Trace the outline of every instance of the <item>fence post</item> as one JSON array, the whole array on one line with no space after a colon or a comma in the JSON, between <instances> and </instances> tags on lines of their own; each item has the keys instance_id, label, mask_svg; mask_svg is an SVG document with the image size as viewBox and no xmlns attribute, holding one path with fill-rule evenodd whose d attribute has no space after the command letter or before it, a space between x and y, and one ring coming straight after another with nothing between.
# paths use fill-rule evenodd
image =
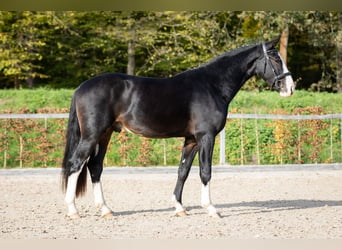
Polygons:
<instances>
[{"instance_id":1,"label":"fence post","mask_svg":"<svg viewBox=\"0 0 342 250\"><path fill-rule=\"evenodd\" d=\"M330 134L330 156L332 162L333 160L333 138L332 119L330 119L330 132L329 130Z\"/></svg>"},{"instance_id":2,"label":"fence post","mask_svg":"<svg viewBox=\"0 0 342 250\"><path fill-rule=\"evenodd\" d=\"M163 139L163 156L164 166L168 165L167 164L167 160L166 149L166 139Z\"/></svg>"},{"instance_id":3,"label":"fence post","mask_svg":"<svg viewBox=\"0 0 342 250\"><path fill-rule=\"evenodd\" d=\"M7 123L5 126L5 139L4 137L5 142L4 155L4 159L3 168L6 168L7 166L7 156L8 142L7 127Z\"/></svg>"},{"instance_id":4,"label":"fence post","mask_svg":"<svg viewBox=\"0 0 342 250\"><path fill-rule=\"evenodd\" d=\"M340 137L341 149L341 157L342 155L342 118L341 116L340 123L340 136L341 138Z\"/></svg>"},{"instance_id":5,"label":"fence post","mask_svg":"<svg viewBox=\"0 0 342 250\"><path fill-rule=\"evenodd\" d=\"M20 163L19 167L22 168L23 166L23 156L22 158L23 154L23 138L21 135L19 138L20 143L19 154L19 165Z\"/></svg>"},{"instance_id":6,"label":"fence post","mask_svg":"<svg viewBox=\"0 0 342 250\"><path fill-rule=\"evenodd\" d=\"M3 168L6 168L7 166L7 151L5 148L4 153L4 159Z\"/></svg>"},{"instance_id":7,"label":"fence post","mask_svg":"<svg viewBox=\"0 0 342 250\"><path fill-rule=\"evenodd\" d=\"M260 152L259 137L258 125L257 118L255 120L255 127L256 141L256 145L257 143L256 148L257 160L257 164L260 165Z\"/></svg>"},{"instance_id":8,"label":"fence post","mask_svg":"<svg viewBox=\"0 0 342 250\"><path fill-rule=\"evenodd\" d=\"M240 164L243 165L244 165L244 140L243 136L244 138L243 131L243 124L242 119L238 119L240 120L240 144L241 148L240 153Z\"/></svg>"},{"instance_id":9,"label":"fence post","mask_svg":"<svg viewBox=\"0 0 342 250\"><path fill-rule=\"evenodd\" d=\"M224 165L225 163L225 127L221 130L220 135L220 165Z\"/></svg>"},{"instance_id":10,"label":"fence post","mask_svg":"<svg viewBox=\"0 0 342 250\"><path fill-rule=\"evenodd\" d=\"M301 127L300 120L298 120L297 127L298 131L297 132L298 144L297 142L298 147L298 151L297 154L298 152L297 158L298 156L298 163L301 163Z\"/></svg>"}]
</instances>

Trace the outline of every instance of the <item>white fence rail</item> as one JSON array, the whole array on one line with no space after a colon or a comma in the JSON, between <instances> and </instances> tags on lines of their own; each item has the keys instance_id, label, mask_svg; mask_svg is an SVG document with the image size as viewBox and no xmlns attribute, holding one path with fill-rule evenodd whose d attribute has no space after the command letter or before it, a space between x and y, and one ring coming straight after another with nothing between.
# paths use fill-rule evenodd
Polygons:
<instances>
[{"instance_id":1,"label":"white fence rail","mask_svg":"<svg viewBox=\"0 0 342 250\"><path fill-rule=\"evenodd\" d=\"M262 114L237 114L233 113L235 114L228 114L227 118L238 119L262 119L285 120L311 120L332 119L342 119L342 114L337 114L315 115L284 115ZM0 119L47 119L54 118L58 119L67 118L69 117L69 113L59 113L57 114L0 114Z\"/></svg>"},{"instance_id":2,"label":"white fence rail","mask_svg":"<svg viewBox=\"0 0 342 250\"><path fill-rule=\"evenodd\" d=\"M58 119L68 118L69 117L69 113L61 113L59 114L0 114L0 119L49 119L53 118Z\"/></svg>"},{"instance_id":3,"label":"white fence rail","mask_svg":"<svg viewBox=\"0 0 342 250\"><path fill-rule=\"evenodd\" d=\"M228 114L227 119L231 118L232 119L260 119L283 120L313 120L336 119L340 119L341 150L342 152L342 114L337 114L315 115L284 115L262 114ZM51 119L61 119L70 117L68 113L61 113L59 114L0 114L0 119L46 119L44 120ZM225 149L225 128L220 133L220 145L219 149L220 155L219 160L222 165L226 164Z\"/></svg>"}]
</instances>

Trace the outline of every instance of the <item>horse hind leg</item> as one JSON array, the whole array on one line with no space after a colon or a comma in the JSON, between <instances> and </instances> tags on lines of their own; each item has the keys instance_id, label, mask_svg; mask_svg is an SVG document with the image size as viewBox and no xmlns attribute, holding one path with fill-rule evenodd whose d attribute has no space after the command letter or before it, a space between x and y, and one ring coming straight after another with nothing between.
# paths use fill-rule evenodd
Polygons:
<instances>
[{"instance_id":1,"label":"horse hind leg","mask_svg":"<svg viewBox=\"0 0 342 250\"><path fill-rule=\"evenodd\" d=\"M76 207L75 202L76 197L84 193L86 189L87 172L85 166L89 162L91 152L96 145L96 141L93 137L93 139L81 139L73 155L68 163L69 164L70 173L68 178L65 197L65 201L67 205L68 211L67 216L72 219L80 217L78 211Z\"/></svg>"},{"instance_id":2,"label":"horse hind leg","mask_svg":"<svg viewBox=\"0 0 342 250\"><path fill-rule=\"evenodd\" d=\"M80 175L85 175L83 178L86 180L86 169L84 169L84 165L86 164L86 161L84 161L80 168L77 172L72 173L68 178L68 182L66 190L65 199L65 201L67 205L68 210L67 217L74 219L80 218L75 202L77 190L77 186L80 185L80 178L79 180Z\"/></svg>"},{"instance_id":3,"label":"horse hind leg","mask_svg":"<svg viewBox=\"0 0 342 250\"><path fill-rule=\"evenodd\" d=\"M101 217L113 217L113 212L107 205L104 198L101 179L101 175L103 170L103 161L111 135L112 131L108 131L101 139L97 145L90 158L88 163L88 167L93 185L94 198L95 206L101 210Z\"/></svg>"}]
</instances>

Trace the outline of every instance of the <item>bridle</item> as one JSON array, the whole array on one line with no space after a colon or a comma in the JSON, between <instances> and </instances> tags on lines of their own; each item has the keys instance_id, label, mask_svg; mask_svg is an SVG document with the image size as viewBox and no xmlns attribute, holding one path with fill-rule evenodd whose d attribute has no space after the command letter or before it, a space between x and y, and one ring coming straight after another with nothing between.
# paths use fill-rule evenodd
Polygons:
<instances>
[{"instance_id":1,"label":"bridle","mask_svg":"<svg viewBox=\"0 0 342 250\"><path fill-rule=\"evenodd\" d=\"M291 76L291 73L289 72L282 73L278 75L276 74L275 69L273 65L270 60L269 55L268 55L265 43L262 43L262 46L265 59L264 73L265 75L266 71L267 64L269 64L271 68L274 75L273 81L272 84L272 88L275 89L279 89L279 85L278 83L287 76Z\"/></svg>"}]
</instances>

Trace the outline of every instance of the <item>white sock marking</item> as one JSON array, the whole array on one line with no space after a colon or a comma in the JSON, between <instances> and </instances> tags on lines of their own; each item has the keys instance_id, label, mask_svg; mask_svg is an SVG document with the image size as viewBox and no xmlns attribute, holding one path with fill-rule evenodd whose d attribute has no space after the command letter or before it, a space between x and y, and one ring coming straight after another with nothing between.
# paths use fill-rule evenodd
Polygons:
<instances>
[{"instance_id":1,"label":"white sock marking","mask_svg":"<svg viewBox=\"0 0 342 250\"><path fill-rule=\"evenodd\" d=\"M172 199L175 203L175 211L176 215L177 213L185 211L185 208L181 205L183 204L180 204L177 200L176 202L176 198L174 194L172 198Z\"/></svg>"},{"instance_id":2,"label":"white sock marking","mask_svg":"<svg viewBox=\"0 0 342 250\"><path fill-rule=\"evenodd\" d=\"M110 208L108 208L106 204L104 199L102 186L101 182L98 182L93 184L93 188L94 196L95 206L101 209L101 215L105 215L112 212Z\"/></svg>"},{"instance_id":3,"label":"white sock marking","mask_svg":"<svg viewBox=\"0 0 342 250\"><path fill-rule=\"evenodd\" d=\"M210 182L208 182L207 185L203 185L202 183L201 198L201 204L203 208L206 208L210 216L211 215L215 215L217 214L217 210L216 209L212 204L210 190Z\"/></svg>"},{"instance_id":4,"label":"white sock marking","mask_svg":"<svg viewBox=\"0 0 342 250\"><path fill-rule=\"evenodd\" d=\"M78 178L82 170L82 167L79 171L72 174L68 177L68 183L65 197L65 201L67 205L68 209L68 216L73 215L78 213L75 204L76 191L77 183Z\"/></svg>"}]
</instances>

